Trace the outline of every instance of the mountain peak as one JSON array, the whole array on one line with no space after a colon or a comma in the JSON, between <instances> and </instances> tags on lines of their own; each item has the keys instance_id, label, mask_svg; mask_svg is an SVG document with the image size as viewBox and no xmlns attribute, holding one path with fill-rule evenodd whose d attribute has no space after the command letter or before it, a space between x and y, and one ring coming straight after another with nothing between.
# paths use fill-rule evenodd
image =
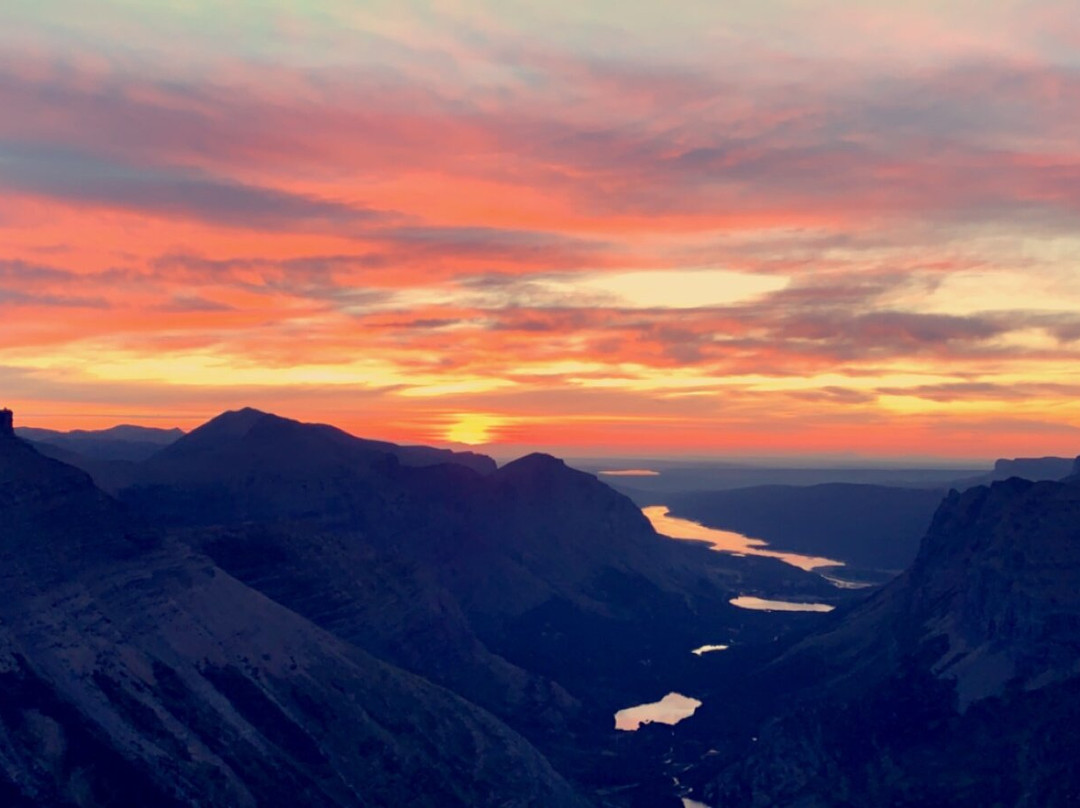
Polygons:
<instances>
[{"instance_id":1,"label":"mountain peak","mask_svg":"<svg viewBox=\"0 0 1080 808\"><path fill-rule=\"evenodd\" d=\"M246 433L256 424L266 418L274 418L278 417L251 407L245 407L240 409L226 411L206 422L200 429L209 429L231 435L241 435Z\"/></svg>"},{"instance_id":2,"label":"mountain peak","mask_svg":"<svg viewBox=\"0 0 1080 808\"><path fill-rule=\"evenodd\" d=\"M520 471L531 470L544 470L565 468L566 464L563 460L546 453L534 452L514 460L502 467L507 471L512 469Z\"/></svg>"}]
</instances>

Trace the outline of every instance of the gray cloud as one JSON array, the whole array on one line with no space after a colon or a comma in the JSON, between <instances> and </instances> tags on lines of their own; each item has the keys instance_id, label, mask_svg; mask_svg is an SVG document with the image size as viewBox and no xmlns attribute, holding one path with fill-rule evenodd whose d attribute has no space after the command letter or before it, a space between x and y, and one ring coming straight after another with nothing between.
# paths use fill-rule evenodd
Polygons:
<instances>
[{"instance_id":1,"label":"gray cloud","mask_svg":"<svg viewBox=\"0 0 1080 808\"><path fill-rule=\"evenodd\" d=\"M380 212L351 206L346 204L239 182L211 175L199 169L179 166L138 166L105 156L63 147L43 146L8 141L0 143L0 185L12 190L79 203L94 203L157 215L192 218L216 224L255 228L303 228L315 225L351 225L376 221L384 217Z\"/></svg>"}]
</instances>

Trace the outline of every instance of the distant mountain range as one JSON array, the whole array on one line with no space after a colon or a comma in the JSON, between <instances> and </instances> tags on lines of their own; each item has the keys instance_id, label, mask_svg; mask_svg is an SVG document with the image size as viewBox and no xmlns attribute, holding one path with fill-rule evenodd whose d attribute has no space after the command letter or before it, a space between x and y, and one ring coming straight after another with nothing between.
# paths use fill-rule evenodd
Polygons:
<instances>
[{"instance_id":1,"label":"distant mountain range","mask_svg":"<svg viewBox=\"0 0 1080 808\"><path fill-rule=\"evenodd\" d=\"M37 444L47 444L58 449L83 455L99 460L124 461L139 461L144 460L184 435L183 431L177 428L169 429L159 429L128 425L120 425L109 429L97 430L77 430L65 432L29 427L17 427L15 431L18 436Z\"/></svg>"}]
</instances>

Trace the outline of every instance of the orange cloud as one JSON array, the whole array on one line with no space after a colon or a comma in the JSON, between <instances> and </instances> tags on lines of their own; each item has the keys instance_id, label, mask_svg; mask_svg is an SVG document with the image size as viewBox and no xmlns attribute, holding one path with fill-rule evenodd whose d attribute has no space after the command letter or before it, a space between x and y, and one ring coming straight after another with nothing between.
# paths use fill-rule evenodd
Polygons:
<instances>
[{"instance_id":1,"label":"orange cloud","mask_svg":"<svg viewBox=\"0 0 1080 808\"><path fill-rule=\"evenodd\" d=\"M76 47L61 44L30 12L0 66L0 394L30 423L81 427L155 417L164 407L181 426L247 403L389 439L480 442L568 451L995 455L1074 452L1080 299L1075 270L1080 182L1080 80L1071 64L1034 50L1035 30L1063 25L1055 14L1013 30L996 16L975 39L946 13L912 13L885 37L880 14L863 10L847 23L882 34L890 59L851 46L852 69L840 69L818 39L833 30L826 18L806 27L806 52L784 53L732 27L731 53L662 50L663 26L636 34L657 45L631 57L619 44L593 50L478 20L467 36L410 23L322 30L324 47L265 59L270 44L187 39L138 55L118 55L103 24ZM925 39L934 58L911 50Z\"/></svg>"}]
</instances>

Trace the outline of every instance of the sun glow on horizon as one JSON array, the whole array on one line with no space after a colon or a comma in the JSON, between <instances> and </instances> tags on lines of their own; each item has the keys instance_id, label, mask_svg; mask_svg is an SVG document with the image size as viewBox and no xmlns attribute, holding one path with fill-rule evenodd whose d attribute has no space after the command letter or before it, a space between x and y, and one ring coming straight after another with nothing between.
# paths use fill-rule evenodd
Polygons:
<instances>
[{"instance_id":1,"label":"sun glow on horizon","mask_svg":"<svg viewBox=\"0 0 1080 808\"><path fill-rule=\"evenodd\" d=\"M482 413L461 413L454 416L454 421L446 427L444 438L447 442L478 446L490 443L493 439L498 429L506 423L506 419L498 416Z\"/></svg>"}]
</instances>

